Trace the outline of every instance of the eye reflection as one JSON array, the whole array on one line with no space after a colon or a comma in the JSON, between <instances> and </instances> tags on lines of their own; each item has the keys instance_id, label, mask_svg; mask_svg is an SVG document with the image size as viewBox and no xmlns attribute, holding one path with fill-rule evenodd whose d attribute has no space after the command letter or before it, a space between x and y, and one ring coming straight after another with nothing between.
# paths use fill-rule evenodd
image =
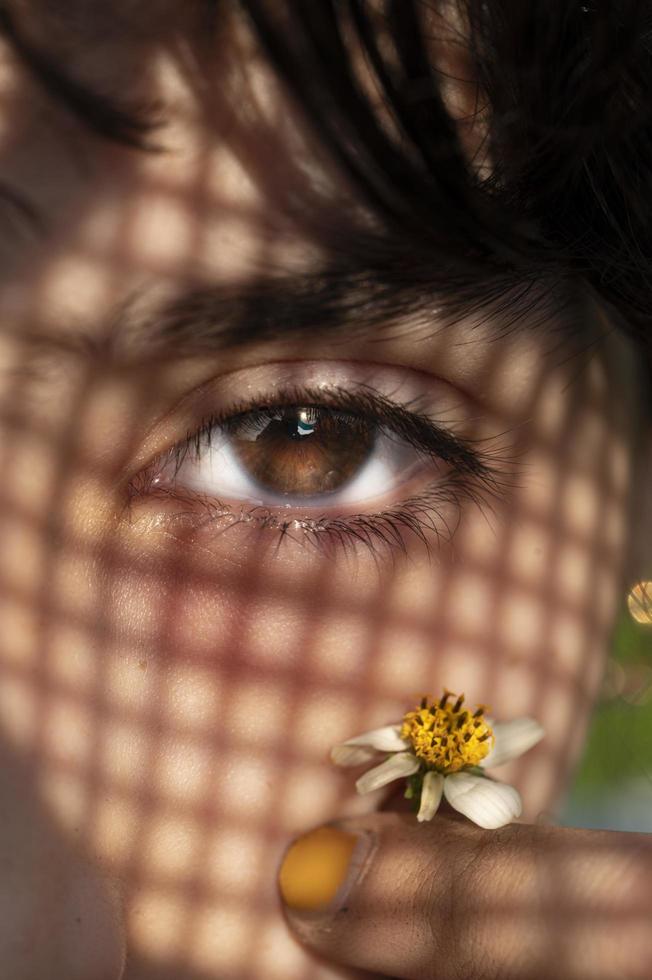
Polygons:
<instances>
[{"instance_id":1,"label":"eye reflection","mask_svg":"<svg viewBox=\"0 0 652 980\"><path fill-rule=\"evenodd\" d=\"M321 407L288 407L268 412L267 419L263 413L247 413L232 421L228 427L234 453L238 461L260 488L277 494L305 497L331 493L344 487L368 460L376 443L377 427L366 419Z\"/></svg>"}]
</instances>

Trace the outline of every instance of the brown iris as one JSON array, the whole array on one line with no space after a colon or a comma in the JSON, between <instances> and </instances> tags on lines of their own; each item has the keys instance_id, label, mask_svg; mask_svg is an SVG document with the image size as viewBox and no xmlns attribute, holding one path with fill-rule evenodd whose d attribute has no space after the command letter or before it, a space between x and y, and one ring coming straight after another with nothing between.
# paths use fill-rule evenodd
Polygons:
<instances>
[{"instance_id":1,"label":"brown iris","mask_svg":"<svg viewBox=\"0 0 652 980\"><path fill-rule=\"evenodd\" d=\"M316 407L292 407L243 415L231 425L230 442L241 464L260 487L281 494L307 497L335 492L351 480L369 456L375 443L375 425L352 414Z\"/></svg>"}]
</instances>

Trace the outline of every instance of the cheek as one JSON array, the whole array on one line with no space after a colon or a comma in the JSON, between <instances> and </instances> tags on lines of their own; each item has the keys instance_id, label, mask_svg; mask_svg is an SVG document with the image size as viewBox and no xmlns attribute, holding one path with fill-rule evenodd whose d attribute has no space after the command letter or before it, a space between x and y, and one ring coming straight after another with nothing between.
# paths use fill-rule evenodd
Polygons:
<instances>
[{"instance_id":1,"label":"cheek","mask_svg":"<svg viewBox=\"0 0 652 980\"><path fill-rule=\"evenodd\" d=\"M116 546L104 604L107 640L102 656L102 764L106 789L119 788L105 795L97 845L123 872L134 860L145 876L171 861L170 874L189 873L209 826L217 839L249 840L248 852L275 855L288 836L343 812L375 806L378 801L354 796L352 774L333 770L328 761L329 747L355 733L397 719L420 695L446 686L465 693L469 701L488 702L495 718L533 715L543 723L548 737L534 753L500 773L523 789L528 818L549 807L569 775L581 746L589 711L599 685L617 591L623 510L610 485L584 469L561 468L556 454L531 455L531 478L490 516L468 510L451 546L441 551L436 561L416 558L381 569L370 560L323 559L315 551L292 547L270 555L265 539L226 537L218 543L171 536L134 560L133 545ZM217 846L213 865L219 880L244 859L240 849ZM136 830L152 812L159 822L146 822L147 848ZM263 895L273 877L255 887Z\"/></svg>"}]
</instances>

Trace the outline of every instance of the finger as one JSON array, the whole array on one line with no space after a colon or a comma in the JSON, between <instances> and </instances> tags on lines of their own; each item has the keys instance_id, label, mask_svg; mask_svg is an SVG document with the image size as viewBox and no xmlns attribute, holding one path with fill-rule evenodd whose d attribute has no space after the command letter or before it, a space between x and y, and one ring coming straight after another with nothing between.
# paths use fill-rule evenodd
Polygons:
<instances>
[{"instance_id":1,"label":"finger","mask_svg":"<svg viewBox=\"0 0 652 980\"><path fill-rule=\"evenodd\" d=\"M335 962L409 980L459 980L460 976L482 980L493 978L577 980L652 977L652 932L648 915L652 893L652 838L645 835L514 825L495 831L482 830L458 816L442 815L422 825L410 814L380 813L322 828L298 840L288 851L280 872L280 888L290 926L307 945Z\"/></svg>"}]
</instances>

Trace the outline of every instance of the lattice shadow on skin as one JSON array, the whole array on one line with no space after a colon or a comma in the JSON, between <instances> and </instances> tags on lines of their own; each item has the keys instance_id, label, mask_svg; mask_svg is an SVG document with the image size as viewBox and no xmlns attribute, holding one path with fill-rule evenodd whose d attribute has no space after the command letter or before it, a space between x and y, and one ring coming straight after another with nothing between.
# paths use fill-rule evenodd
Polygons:
<instances>
[{"instance_id":1,"label":"lattice shadow on skin","mask_svg":"<svg viewBox=\"0 0 652 980\"><path fill-rule=\"evenodd\" d=\"M224 226L237 227L235 254L247 256L243 271L291 266L320 218L308 209L316 191L292 159L296 185L285 189L305 238L289 236L285 215L274 225L280 163L272 176L261 167L255 136L245 130L218 144L186 122L196 153L193 168L130 157L86 187L67 173L57 189L69 209L51 258L16 257L23 305L5 316L7 370L2 395L2 601L6 626L0 669L0 714L7 768L37 790L45 811L42 834L61 853L89 857L118 882L128 930L129 956L124 980L197 980L254 976L316 978L286 935L275 889L275 870L290 836L356 806L351 775L334 771L326 761L329 746L356 732L398 718L420 693L454 685L497 711L538 716L549 731L547 742L513 771L534 809L555 795L579 742L598 678L616 587L622 535L609 533L608 513L623 517L625 489L613 475L620 446L600 363L589 364L569 396L547 359L531 372L516 415L503 418L524 466L520 481L484 520L470 505L450 546L428 559L416 542L391 563L333 558L287 543L274 560L266 537L232 531L211 542L155 524L123 524L128 469L143 448L153 398L172 411L184 386L153 363L116 372L115 387L105 385L117 306L132 292L131 273L182 287L201 270L209 278L238 278ZM480 335L473 391L491 389L514 340L499 347ZM348 347L307 336L299 351L304 358L346 357ZM48 332L55 321L67 338L33 361L27 335ZM450 334L434 330L418 359L436 371ZM572 480L588 476L589 523L574 515ZM543 545L532 544L530 563L514 557L514 541L526 524ZM578 432L596 427L595 458L578 462ZM284 105L267 107L266 129L276 137L288 126ZM247 191L218 186L220 154L225 171L247 180ZM97 332L88 341L74 337L77 323ZM80 306L73 317L61 316L71 295ZM495 917L529 913L522 908L492 910ZM543 408L556 400L562 405L556 421ZM83 152L101 157L105 150L92 143ZM573 547L586 564L563 558Z\"/></svg>"}]
</instances>

